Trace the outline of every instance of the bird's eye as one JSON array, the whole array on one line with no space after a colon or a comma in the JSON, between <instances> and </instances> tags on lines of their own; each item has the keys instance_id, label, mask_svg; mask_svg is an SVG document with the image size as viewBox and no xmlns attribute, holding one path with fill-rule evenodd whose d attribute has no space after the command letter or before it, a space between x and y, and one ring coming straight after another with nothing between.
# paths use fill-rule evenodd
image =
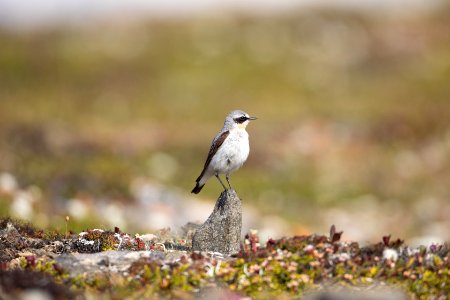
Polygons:
<instances>
[{"instance_id":1,"label":"bird's eye","mask_svg":"<svg viewBox=\"0 0 450 300\"><path fill-rule=\"evenodd\" d=\"M239 118L234 119L237 123L241 123L245 122L248 118L245 116L240 116L242 117L237 117Z\"/></svg>"}]
</instances>

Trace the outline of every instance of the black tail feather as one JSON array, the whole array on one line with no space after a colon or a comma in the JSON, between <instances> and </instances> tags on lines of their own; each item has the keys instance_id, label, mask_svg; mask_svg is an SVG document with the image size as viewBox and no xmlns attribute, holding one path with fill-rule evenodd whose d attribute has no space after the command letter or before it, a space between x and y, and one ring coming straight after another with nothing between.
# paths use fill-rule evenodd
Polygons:
<instances>
[{"instance_id":1,"label":"black tail feather","mask_svg":"<svg viewBox=\"0 0 450 300\"><path fill-rule=\"evenodd\" d=\"M201 187L197 181L196 185L191 192L192 193L198 194L202 189L204 185L201 185Z\"/></svg>"}]
</instances>

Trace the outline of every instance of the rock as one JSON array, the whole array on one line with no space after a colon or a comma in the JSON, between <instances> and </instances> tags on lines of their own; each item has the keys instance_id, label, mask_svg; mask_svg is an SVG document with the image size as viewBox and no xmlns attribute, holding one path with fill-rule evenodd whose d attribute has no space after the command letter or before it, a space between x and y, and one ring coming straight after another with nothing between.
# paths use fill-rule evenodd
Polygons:
<instances>
[{"instance_id":1,"label":"rock","mask_svg":"<svg viewBox=\"0 0 450 300\"><path fill-rule=\"evenodd\" d=\"M192 240L192 250L197 251L206 251L219 252L226 255L230 255L239 252L240 248L242 221L242 214L241 201L234 190L227 190L222 192L216 203L213 211L204 224L199 227L194 234Z\"/></svg>"},{"instance_id":2,"label":"rock","mask_svg":"<svg viewBox=\"0 0 450 300\"><path fill-rule=\"evenodd\" d=\"M133 262L141 258L148 258L164 261L167 255L162 252L156 251L119 251L113 250L111 251L106 251L95 253L81 253L63 254L55 258L55 260L60 266L71 274L75 275L86 274L93 274L97 272L126 272Z\"/></svg>"},{"instance_id":3,"label":"rock","mask_svg":"<svg viewBox=\"0 0 450 300\"><path fill-rule=\"evenodd\" d=\"M158 238L157 237L157 236L153 234L145 234L141 235L136 236L143 241L146 242L150 242Z\"/></svg>"},{"instance_id":4,"label":"rock","mask_svg":"<svg viewBox=\"0 0 450 300\"><path fill-rule=\"evenodd\" d=\"M186 246L192 248L192 239L196 231L200 226L201 224L194 223L192 222L188 222L183 226L181 227L182 235L182 236L186 238Z\"/></svg>"},{"instance_id":5,"label":"rock","mask_svg":"<svg viewBox=\"0 0 450 300\"><path fill-rule=\"evenodd\" d=\"M406 300L409 298L401 291L385 285L379 284L372 284L374 285L362 286L358 286L346 288L342 288L342 287L338 290L333 291L333 290L319 292L317 293L313 292L305 297L305 300Z\"/></svg>"}]
</instances>

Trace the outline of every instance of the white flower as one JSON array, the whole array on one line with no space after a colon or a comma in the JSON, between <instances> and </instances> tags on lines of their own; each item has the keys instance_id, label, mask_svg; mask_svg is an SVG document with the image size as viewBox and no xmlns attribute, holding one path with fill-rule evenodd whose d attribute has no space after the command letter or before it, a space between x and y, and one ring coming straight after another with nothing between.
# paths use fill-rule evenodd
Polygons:
<instances>
[{"instance_id":1,"label":"white flower","mask_svg":"<svg viewBox=\"0 0 450 300\"><path fill-rule=\"evenodd\" d=\"M19 191L21 192L17 192L13 200L13 202L10 209L12 215L26 220L30 220L32 216L33 212L33 206L32 208L33 199L29 193L25 191Z\"/></svg>"},{"instance_id":2,"label":"white flower","mask_svg":"<svg viewBox=\"0 0 450 300\"><path fill-rule=\"evenodd\" d=\"M86 203L79 199L71 199L66 204L69 215L74 217L77 219L82 219L87 217L89 211L89 207L86 204Z\"/></svg>"},{"instance_id":3,"label":"white flower","mask_svg":"<svg viewBox=\"0 0 450 300\"><path fill-rule=\"evenodd\" d=\"M383 259L388 260L395 261L393 262L397 261L398 257L398 252L394 249L389 248L385 248L383 252Z\"/></svg>"},{"instance_id":4,"label":"white flower","mask_svg":"<svg viewBox=\"0 0 450 300\"><path fill-rule=\"evenodd\" d=\"M309 244L308 245L304 247L303 251L307 253L309 253L313 251L315 249L313 245Z\"/></svg>"},{"instance_id":5,"label":"white flower","mask_svg":"<svg viewBox=\"0 0 450 300\"><path fill-rule=\"evenodd\" d=\"M4 172L5 173L0 173L0 191L2 191L8 193L12 193L17 190L18 186L17 180L16 179L12 174Z\"/></svg>"}]
</instances>

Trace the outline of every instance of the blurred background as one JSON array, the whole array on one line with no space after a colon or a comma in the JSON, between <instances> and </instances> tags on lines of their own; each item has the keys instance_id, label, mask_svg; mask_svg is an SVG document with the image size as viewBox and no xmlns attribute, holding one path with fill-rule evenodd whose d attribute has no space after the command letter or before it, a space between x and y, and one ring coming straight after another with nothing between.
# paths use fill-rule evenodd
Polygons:
<instances>
[{"instance_id":1,"label":"blurred background","mask_svg":"<svg viewBox=\"0 0 450 300\"><path fill-rule=\"evenodd\" d=\"M239 108L260 118L249 126L251 153L246 165L231 177L244 206L244 228L257 228L263 238L312 233L326 234L332 224L344 232L344 238L364 242L375 241L387 234L406 239L408 244L449 241L450 237L450 7L449 1L293 1L117 1L58 0L28 1L0 0L0 215L26 219L41 227L64 229L66 215L70 216L69 228L75 231L96 227L109 229L115 226L130 232L145 232L169 227L175 230L189 221L202 222L208 217L221 190L220 184L213 178L198 195L189 194L203 166L210 143L229 111Z\"/></svg>"}]
</instances>

